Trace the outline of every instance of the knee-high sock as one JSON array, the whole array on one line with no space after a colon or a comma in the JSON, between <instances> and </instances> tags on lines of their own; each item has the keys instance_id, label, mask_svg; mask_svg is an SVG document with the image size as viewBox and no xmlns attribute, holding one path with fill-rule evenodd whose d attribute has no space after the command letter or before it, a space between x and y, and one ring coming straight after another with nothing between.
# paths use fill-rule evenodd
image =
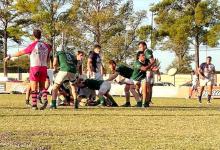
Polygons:
<instances>
[{"instance_id":1,"label":"knee-high sock","mask_svg":"<svg viewBox=\"0 0 220 150\"><path fill-rule=\"evenodd\" d=\"M211 95L208 95L208 101L212 100L211 99Z\"/></svg>"},{"instance_id":2,"label":"knee-high sock","mask_svg":"<svg viewBox=\"0 0 220 150\"><path fill-rule=\"evenodd\" d=\"M42 97L44 101L47 101L47 91L48 90L44 89L42 91Z\"/></svg>"},{"instance_id":3,"label":"knee-high sock","mask_svg":"<svg viewBox=\"0 0 220 150\"><path fill-rule=\"evenodd\" d=\"M32 100L32 104L33 106L37 105L37 98L38 92L36 91L32 91L31 94Z\"/></svg>"},{"instance_id":4,"label":"knee-high sock","mask_svg":"<svg viewBox=\"0 0 220 150\"><path fill-rule=\"evenodd\" d=\"M109 96L107 98L111 101L113 106L118 106L118 105L115 101L111 95L107 95Z\"/></svg>"}]
</instances>

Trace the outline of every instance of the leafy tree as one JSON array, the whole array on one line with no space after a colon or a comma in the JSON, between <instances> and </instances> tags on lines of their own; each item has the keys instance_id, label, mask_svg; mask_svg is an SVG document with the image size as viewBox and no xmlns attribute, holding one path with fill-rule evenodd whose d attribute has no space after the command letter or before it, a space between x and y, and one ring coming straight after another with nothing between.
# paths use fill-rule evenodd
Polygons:
<instances>
[{"instance_id":1,"label":"leafy tree","mask_svg":"<svg viewBox=\"0 0 220 150\"><path fill-rule=\"evenodd\" d=\"M219 21L220 15L220 8L218 0L211 0L213 1L207 0L163 0L158 3L152 6L151 11L155 12L156 18L155 16L155 21L157 25L157 30L164 33L164 39L168 39L163 43L172 43L176 46L171 50L176 51L180 50L174 48L182 47L182 49L184 54L185 48L183 47L187 47L191 44L195 46L195 63L197 68L199 65L199 46L202 44L207 44L210 46L216 46L220 37L220 25Z\"/></svg>"},{"instance_id":2,"label":"leafy tree","mask_svg":"<svg viewBox=\"0 0 220 150\"><path fill-rule=\"evenodd\" d=\"M16 11L16 3L12 0L0 0L0 37L2 37L3 41L3 57L5 57L7 56L8 46L8 40L11 39L15 42L18 43L20 42L22 35L26 34L24 33L26 32L22 31L23 25L24 24L26 23L26 19L24 19L24 14L20 13ZM6 64L7 63L3 62L3 66L4 76L7 76Z\"/></svg>"},{"instance_id":3,"label":"leafy tree","mask_svg":"<svg viewBox=\"0 0 220 150\"><path fill-rule=\"evenodd\" d=\"M60 34L60 33L57 28L60 20L60 17L69 9L65 8L68 3L68 1L66 0L44 0L46 1L40 0L18 0L17 5L17 10L21 11L19 12L27 13L31 16L32 26L40 28L43 32L44 38L52 45L53 49L53 50L57 49L56 48L56 39ZM53 53L54 54L55 50Z\"/></svg>"},{"instance_id":4,"label":"leafy tree","mask_svg":"<svg viewBox=\"0 0 220 150\"><path fill-rule=\"evenodd\" d=\"M106 62L110 59L114 59L117 61L121 61L125 62L125 60L130 58L133 51L136 46L137 40L137 36L136 32L142 22L146 17L146 11L134 12L133 7L133 1L129 0L125 2L121 0L81 0L79 10L78 8L78 13L74 12L73 15L75 18L75 14L78 14L78 23L79 31L82 33L80 37L81 44L77 45L73 43L73 45L88 52L91 50L91 46L95 44L99 44L102 46L104 59ZM72 6L75 7L75 5Z\"/></svg>"}]
</instances>

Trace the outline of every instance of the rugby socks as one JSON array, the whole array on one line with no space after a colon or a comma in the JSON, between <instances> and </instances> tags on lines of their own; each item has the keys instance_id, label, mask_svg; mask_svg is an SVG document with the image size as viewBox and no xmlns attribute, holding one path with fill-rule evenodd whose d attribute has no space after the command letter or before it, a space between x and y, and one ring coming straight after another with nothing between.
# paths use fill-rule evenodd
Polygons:
<instances>
[{"instance_id":1,"label":"rugby socks","mask_svg":"<svg viewBox=\"0 0 220 150\"><path fill-rule=\"evenodd\" d=\"M130 104L130 92L129 91L125 91L126 103L129 102Z\"/></svg>"},{"instance_id":2,"label":"rugby socks","mask_svg":"<svg viewBox=\"0 0 220 150\"><path fill-rule=\"evenodd\" d=\"M152 92L150 92L149 98L149 102L153 103L152 102Z\"/></svg>"},{"instance_id":3,"label":"rugby socks","mask_svg":"<svg viewBox=\"0 0 220 150\"><path fill-rule=\"evenodd\" d=\"M202 96L198 96L199 103L203 102L202 101Z\"/></svg>"},{"instance_id":4,"label":"rugby socks","mask_svg":"<svg viewBox=\"0 0 220 150\"><path fill-rule=\"evenodd\" d=\"M37 98L38 92L34 91L31 92L32 102L32 106L36 107L35 106L37 107Z\"/></svg>"},{"instance_id":5,"label":"rugby socks","mask_svg":"<svg viewBox=\"0 0 220 150\"><path fill-rule=\"evenodd\" d=\"M208 95L208 101L210 104L211 99L211 95Z\"/></svg>"},{"instance_id":6,"label":"rugby socks","mask_svg":"<svg viewBox=\"0 0 220 150\"><path fill-rule=\"evenodd\" d=\"M108 98L112 103L113 108L114 107L117 107L118 105L113 98L113 97L109 95ZM126 101L126 103L127 103L127 102ZM129 101L129 103L130 103L130 102Z\"/></svg>"},{"instance_id":7,"label":"rugby socks","mask_svg":"<svg viewBox=\"0 0 220 150\"><path fill-rule=\"evenodd\" d=\"M41 94L42 92L42 97L44 101L47 101L47 90L46 89L42 90Z\"/></svg>"},{"instance_id":8,"label":"rugby socks","mask_svg":"<svg viewBox=\"0 0 220 150\"><path fill-rule=\"evenodd\" d=\"M137 106L136 104L137 107L142 107L142 101L137 102Z\"/></svg>"},{"instance_id":9,"label":"rugby socks","mask_svg":"<svg viewBox=\"0 0 220 150\"><path fill-rule=\"evenodd\" d=\"M38 98L36 99L41 100L43 92L44 91L40 91L38 95Z\"/></svg>"},{"instance_id":10,"label":"rugby socks","mask_svg":"<svg viewBox=\"0 0 220 150\"><path fill-rule=\"evenodd\" d=\"M47 97L47 90L45 89L43 89L42 92L43 104L41 108L39 109L44 110L47 106L48 102Z\"/></svg>"},{"instance_id":11,"label":"rugby socks","mask_svg":"<svg viewBox=\"0 0 220 150\"><path fill-rule=\"evenodd\" d=\"M51 108L55 108L56 110L56 100L52 100L51 104Z\"/></svg>"},{"instance_id":12,"label":"rugby socks","mask_svg":"<svg viewBox=\"0 0 220 150\"><path fill-rule=\"evenodd\" d=\"M102 96L100 96L99 100L101 105L104 105L105 101L105 98Z\"/></svg>"}]
</instances>

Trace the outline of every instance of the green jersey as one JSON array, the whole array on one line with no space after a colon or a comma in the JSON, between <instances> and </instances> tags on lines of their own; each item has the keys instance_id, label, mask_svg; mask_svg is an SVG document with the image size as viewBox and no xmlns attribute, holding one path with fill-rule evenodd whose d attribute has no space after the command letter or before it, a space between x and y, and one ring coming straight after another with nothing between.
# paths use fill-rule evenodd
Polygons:
<instances>
[{"instance_id":1,"label":"green jersey","mask_svg":"<svg viewBox=\"0 0 220 150\"><path fill-rule=\"evenodd\" d=\"M101 80L89 79L86 79L84 83L86 87L87 87L92 90L99 90L101 86L101 84L105 81Z\"/></svg>"},{"instance_id":2,"label":"green jersey","mask_svg":"<svg viewBox=\"0 0 220 150\"><path fill-rule=\"evenodd\" d=\"M130 79L132 75L133 71L133 69L128 67L125 65L119 65L118 67L117 65L116 72L120 73L118 74L122 76L122 77Z\"/></svg>"},{"instance_id":3,"label":"green jersey","mask_svg":"<svg viewBox=\"0 0 220 150\"><path fill-rule=\"evenodd\" d=\"M76 73L77 71L77 60L75 55L70 52L60 51L59 50L56 54L56 56L58 59L58 60L60 67L60 71L70 72L72 73Z\"/></svg>"},{"instance_id":4,"label":"green jersey","mask_svg":"<svg viewBox=\"0 0 220 150\"><path fill-rule=\"evenodd\" d=\"M149 49L146 49L144 53L145 54L145 58L149 60L149 59L153 57L153 51Z\"/></svg>"},{"instance_id":5,"label":"green jersey","mask_svg":"<svg viewBox=\"0 0 220 150\"><path fill-rule=\"evenodd\" d=\"M138 60L134 63L133 70L134 70L132 74L131 79L133 79L135 81L140 81L146 77L146 71L141 71L141 67L143 66L147 66L148 64L148 62L145 62L143 63Z\"/></svg>"}]
</instances>

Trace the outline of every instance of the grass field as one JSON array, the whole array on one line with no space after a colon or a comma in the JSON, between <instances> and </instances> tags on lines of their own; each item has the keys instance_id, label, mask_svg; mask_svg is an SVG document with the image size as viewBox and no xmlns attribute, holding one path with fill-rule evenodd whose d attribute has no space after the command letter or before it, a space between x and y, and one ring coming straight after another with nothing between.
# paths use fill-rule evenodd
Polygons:
<instances>
[{"instance_id":1,"label":"grass field","mask_svg":"<svg viewBox=\"0 0 220 150\"><path fill-rule=\"evenodd\" d=\"M194 149L220 149L220 100L214 100L211 105L207 105L205 100L200 107L196 100L174 99L154 99L154 106L148 109L140 108L82 108L75 110L70 107L61 107L55 110L34 111L24 105L24 95L0 95L0 149L35 149L39 150L56 149L143 149ZM121 104L124 102L124 98L116 98L118 103Z\"/></svg>"}]
</instances>

